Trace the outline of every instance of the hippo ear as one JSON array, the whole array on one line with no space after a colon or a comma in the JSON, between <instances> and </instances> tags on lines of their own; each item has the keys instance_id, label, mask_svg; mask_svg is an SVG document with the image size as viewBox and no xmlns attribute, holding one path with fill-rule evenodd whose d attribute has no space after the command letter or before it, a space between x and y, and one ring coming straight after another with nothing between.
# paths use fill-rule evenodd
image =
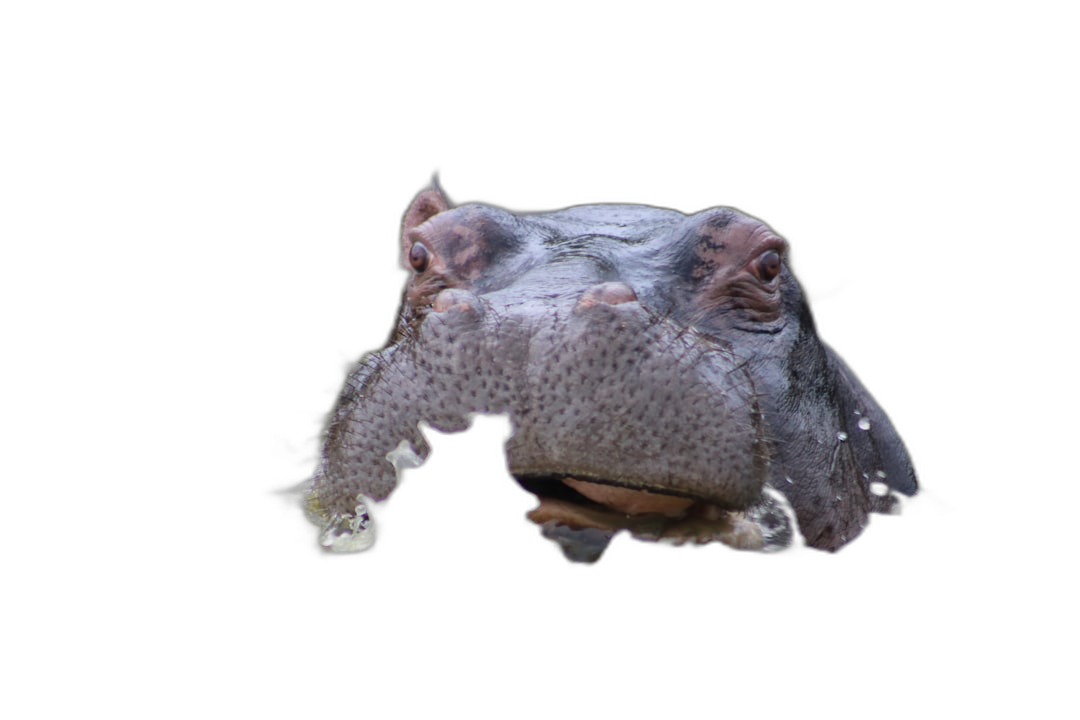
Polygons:
<instances>
[{"instance_id":1,"label":"hippo ear","mask_svg":"<svg viewBox=\"0 0 1080 720\"><path fill-rule=\"evenodd\" d=\"M795 364L785 367L786 389L773 397L772 414L768 422L773 441L769 487L782 495L793 512L802 540L806 546L832 553L854 541L868 526L870 515L895 515L901 513L901 498L913 498L918 492L918 478L903 443L886 415L843 361L814 335L804 335L799 344L804 345ZM796 384L793 374L802 377Z\"/></svg>"},{"instance_id":2,"label":"hippo ear","mask_svg":"<svg viewBox=\"0 0 1080 720\"><path fill-rule=\"evenodd\" d=\"M454 201L450 200L437 178L431 181L431 187L417 195L405 214L405 220L402 224L402 234L426 222L435 216L454 206Z\"/></svg>"}]
</instances>

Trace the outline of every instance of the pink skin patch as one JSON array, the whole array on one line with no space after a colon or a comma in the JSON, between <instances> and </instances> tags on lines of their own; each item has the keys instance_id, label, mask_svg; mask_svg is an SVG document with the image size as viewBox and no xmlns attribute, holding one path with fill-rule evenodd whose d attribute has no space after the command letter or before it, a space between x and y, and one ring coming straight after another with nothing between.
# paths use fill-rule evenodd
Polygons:
<instances>
[{"instance_id":1,"label":"pink skin patch","mask_svg":"<svg viewBox=\"0 0 1080 720\"><path fill-rule=\"evenodd\" d=\"M579 480L571 477L565 477L562 482L588 499L617 511L632 515L652 513L672 517L679 517L696 501L687 498L650 492L646 490L637 490Z\"/></svg>"}]
</instances>

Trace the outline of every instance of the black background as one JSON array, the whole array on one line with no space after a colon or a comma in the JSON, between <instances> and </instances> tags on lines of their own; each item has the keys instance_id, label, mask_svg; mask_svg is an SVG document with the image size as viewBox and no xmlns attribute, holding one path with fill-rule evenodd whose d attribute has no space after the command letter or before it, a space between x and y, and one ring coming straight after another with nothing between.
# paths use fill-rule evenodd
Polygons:
<instances>
[{"instance_id":1,"label":"black background","mask_svg":"<svg viewBox=\"0 0 1080 720\"><path fill-rule=\"evenodd\" d=\"M965 191L972 168L961 125L895 107L836 106L829 113L779 99L732 125L702 98L679 101L644 120L628 105L592 99L495 105L467 84L453 101L366 104L315 93L224 126L217 140L223 168L202 199L225 216L205 240L222 300L215 324L224 329L210 358L224 380L212 416L227 428L214 465L212 521L191 530L208 551L203 570L209 593L241 616L271 617L271 626L371 637L405 625L460 645L479 633L530 643L562 642L580 630L606 639L720 637L751 627L777 632L806 626L861 643L884 637L903 642L906 629L948 626L960 638L978 634L971 609L996 583L1024 583L1002 550L1000 518L987 514L1002 476L972 472L972 459L990 439L974 431L973 335L968 294L955 291L972 254L969 230L990 198ZM522 518L532 501L504 473L499 445L509 429L497 420L478 420L475 431L451 438L429 434L435 451L427 465L409 473L389 504L379 511L380 533L373 551L350 557L324 557L315 546L315 530L276 491L294 486L312 473L320 430L350 363L386 340L406 274L397 266L397 234L407 205L436 172L451 198L525 210L604 202L643 203L692 212L723 204L764 220L790 243L794 271L812 304L823 337L848 363L890 416L916 462L924 490L899 518L875 518L861 539L835 556L800 549L775 557L735 553L725 548L673 549L617 540L596 567L571 566Z\"/></svg>"}]
</instances>

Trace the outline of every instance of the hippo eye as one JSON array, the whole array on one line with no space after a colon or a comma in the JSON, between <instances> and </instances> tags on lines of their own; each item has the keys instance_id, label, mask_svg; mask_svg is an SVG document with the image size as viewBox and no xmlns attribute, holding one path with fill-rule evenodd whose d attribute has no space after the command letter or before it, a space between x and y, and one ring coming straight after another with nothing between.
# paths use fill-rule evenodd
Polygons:
<instances>
[{"instance_id":1,"label":"hippo eye","mask_svg":"<svg viewBox=\"0 0 1080 720\"><path fill-rule=\"evenodd\" d=\"M767 250L756 260L757 274L763 282L769 282L776 278L781 272L781 256L774 250Z\"/></svg>"},{"instance_id":2,"label":"hippo eye","mask_svg":"<svg viewBox=\"0 0 1080 720\"><path fill-rule=\"evenodd\" d=\"M412 268L417 272L422 272L427 269L430 259L429 252L425 246L421 243L417 242L412 245L409 254L409 262Z\"/></svg>"}]
</instances>

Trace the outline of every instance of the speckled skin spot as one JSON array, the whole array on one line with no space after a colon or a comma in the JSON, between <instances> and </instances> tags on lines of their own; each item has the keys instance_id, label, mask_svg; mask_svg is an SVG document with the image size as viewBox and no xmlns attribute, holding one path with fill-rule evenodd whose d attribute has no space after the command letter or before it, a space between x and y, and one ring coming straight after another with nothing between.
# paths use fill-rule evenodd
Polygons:
<instances>
[{"instance_id":1,"label":"speckled skin spot","mask_svg":"<svg viewBox=\"0 0 1080 720\"><path fill-rule=\"evenodd\" d=\"M417 426L423 421L442 431L463 431L473 412L509 414L515 432L506 447L510 472L544 501L531 516L572 560L596 560L613 534L624 529L641 538L724 542L739 548L773 549L791 541L790 520L766 490L783 493L809 546L834 550L859 534L870 512L889 512L896 498L869 491L884 472L889 489L912 495L918 486L909 459L889 420L838 357L818 340L803 295L784 257L787 245L764 224L731 209L711 209L690 217L671 210L625 205L582 206L552 213L517 215L479 204L454 208L437 187L419 194L406 213L402 231L402 260L411 273L396 328L386 348L366 355L351 372L327 425L322 461L311 486L310 512L324 528L348 526L367 498L381 500L390 495L397 481L394 457L426 458L428 447Z\"/></svg>"}]
</instances>

